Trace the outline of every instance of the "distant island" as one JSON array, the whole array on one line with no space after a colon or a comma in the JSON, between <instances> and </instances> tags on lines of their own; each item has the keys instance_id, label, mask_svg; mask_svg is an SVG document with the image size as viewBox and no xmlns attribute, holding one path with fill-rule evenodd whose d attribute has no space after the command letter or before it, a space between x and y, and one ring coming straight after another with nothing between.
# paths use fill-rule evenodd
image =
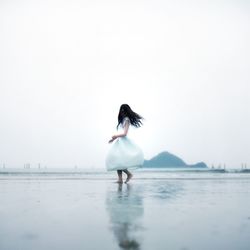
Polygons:
<instances>
[{"instance_id":1,"label":"distant island","mask_svg":"<svg viewBox=\"0 0 250 250\"><path fill-rule=\"evenodd\" d=\"M190 164L192 165L187 164L180 158L166 151L164 151L155 156L149 160L144 160L144 162L143 167L146 168L180 168L184 167L201 168L207 168L207 166L204 162L200 162L195 164Z\"/></svg>"}]
</instances>

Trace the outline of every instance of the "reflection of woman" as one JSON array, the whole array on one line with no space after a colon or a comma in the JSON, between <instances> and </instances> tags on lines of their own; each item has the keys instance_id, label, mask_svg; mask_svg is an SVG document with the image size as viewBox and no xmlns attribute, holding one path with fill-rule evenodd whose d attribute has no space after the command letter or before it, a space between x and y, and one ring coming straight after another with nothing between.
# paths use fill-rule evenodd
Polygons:
<instances>
[{"instance_id":1,"label":"reflection of woman","mask_svg":"<svg viewBox=\"0 0 250 250\"><path fill-rule=\"evenodd\" d=\"M117 192L111 191L107 192L106 206L110 217L111 228L118 242L120 248L123 249L139 250L140 246L138 238L138 233L141 228L140 222L140 218L142 217L144 210L142 201L142 197L140 196L141 190L132 190L132 187L129 185L127 185L125 190L123 190L122 185L119 183Z\"/></svg>"},{"instance_id":2,"label":"reflection of woman","mask_svg":"<svg viewBox=\"0 0 250 250\"><path fill-rule=\"evenodd\" d=\"M139 127L143 124L141 121L142 117L133 111L128 104L122 104L119 111L118 117L118 121L117 130L121 124L123 129L122 133L112 136L112 139L108 141L110 143L116 140L116 141L112 146L107 156L106 160L106 164L107 170L112 171L116 170L118 175L118 183L123 183L122 176L122 171L127 174L127 178L125 182L126 183L131 179L133 175L131 173L128 169L131 168L136 168L142 166L144 159L142 150L131 140L127 136L128 130L130 125L135 127Z\"/></svg>"}]
</instances>

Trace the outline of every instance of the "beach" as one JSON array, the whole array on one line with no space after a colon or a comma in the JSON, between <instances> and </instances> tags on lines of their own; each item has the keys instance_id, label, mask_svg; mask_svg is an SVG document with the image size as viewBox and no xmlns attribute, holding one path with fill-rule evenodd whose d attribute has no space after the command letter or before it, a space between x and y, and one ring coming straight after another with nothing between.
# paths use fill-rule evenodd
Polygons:
<instances>
[{"instance_id":1,"label":"beach","mask_svg":"<svg viewBox=\"0 0 250 250\"><path fill-rule=\"evenodd\" d=\"M129 184L115 184L116 177L115 173L108 173L104 171L94 172L38 173L32 173L27 172L10 173L0 173L0 250L7 250L58 250L64 250L68 249L79 250L104 249L111 250L115 249L168 250L250 250L250 173L219 173L205 171L201 172L191 171L134 171L134 177Z\"/></svg>"}]
</instances>

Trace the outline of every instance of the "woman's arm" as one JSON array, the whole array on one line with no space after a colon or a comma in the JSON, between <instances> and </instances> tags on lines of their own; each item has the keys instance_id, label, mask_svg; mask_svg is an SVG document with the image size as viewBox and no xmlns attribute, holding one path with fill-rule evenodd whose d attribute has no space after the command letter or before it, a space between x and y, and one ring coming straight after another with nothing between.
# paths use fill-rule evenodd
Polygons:
<instances>
[{"instance_id":1,"label":"woman's arm","mask_svg":"<svg viewBox=\"0 0 250 250\"><path fill-rule=\"evenodd\" d=\"M129 127L129 122L127 121L126 120L124 128L124 132L120 134L114 135L113 135L111 140L109 140L109 143L113 142L113 141L119 137L125 137L127 135Z\"/></svg>"}]
</instances>

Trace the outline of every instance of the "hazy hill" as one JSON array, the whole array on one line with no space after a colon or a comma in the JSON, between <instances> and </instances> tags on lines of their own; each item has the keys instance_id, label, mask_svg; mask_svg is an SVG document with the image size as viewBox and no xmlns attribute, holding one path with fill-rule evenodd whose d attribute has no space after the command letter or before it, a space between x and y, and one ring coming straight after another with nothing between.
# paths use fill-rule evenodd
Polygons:
<instances>
[{"instance_id":1,"label":"hazy hill","mask_svg":"<svg viewBox=\"0 0 250 250\"><path fill-rule=\"evenodd\" d=\"M145 160L143 166L143 167L147 168L154 168L173 167L192 167L203 168L207 168L207 166L204 162L200 162L195 164L190 165L185 163L182 159L166 151L164 151L155 156L149 160Z\"/></svg>"}]
</instances>

